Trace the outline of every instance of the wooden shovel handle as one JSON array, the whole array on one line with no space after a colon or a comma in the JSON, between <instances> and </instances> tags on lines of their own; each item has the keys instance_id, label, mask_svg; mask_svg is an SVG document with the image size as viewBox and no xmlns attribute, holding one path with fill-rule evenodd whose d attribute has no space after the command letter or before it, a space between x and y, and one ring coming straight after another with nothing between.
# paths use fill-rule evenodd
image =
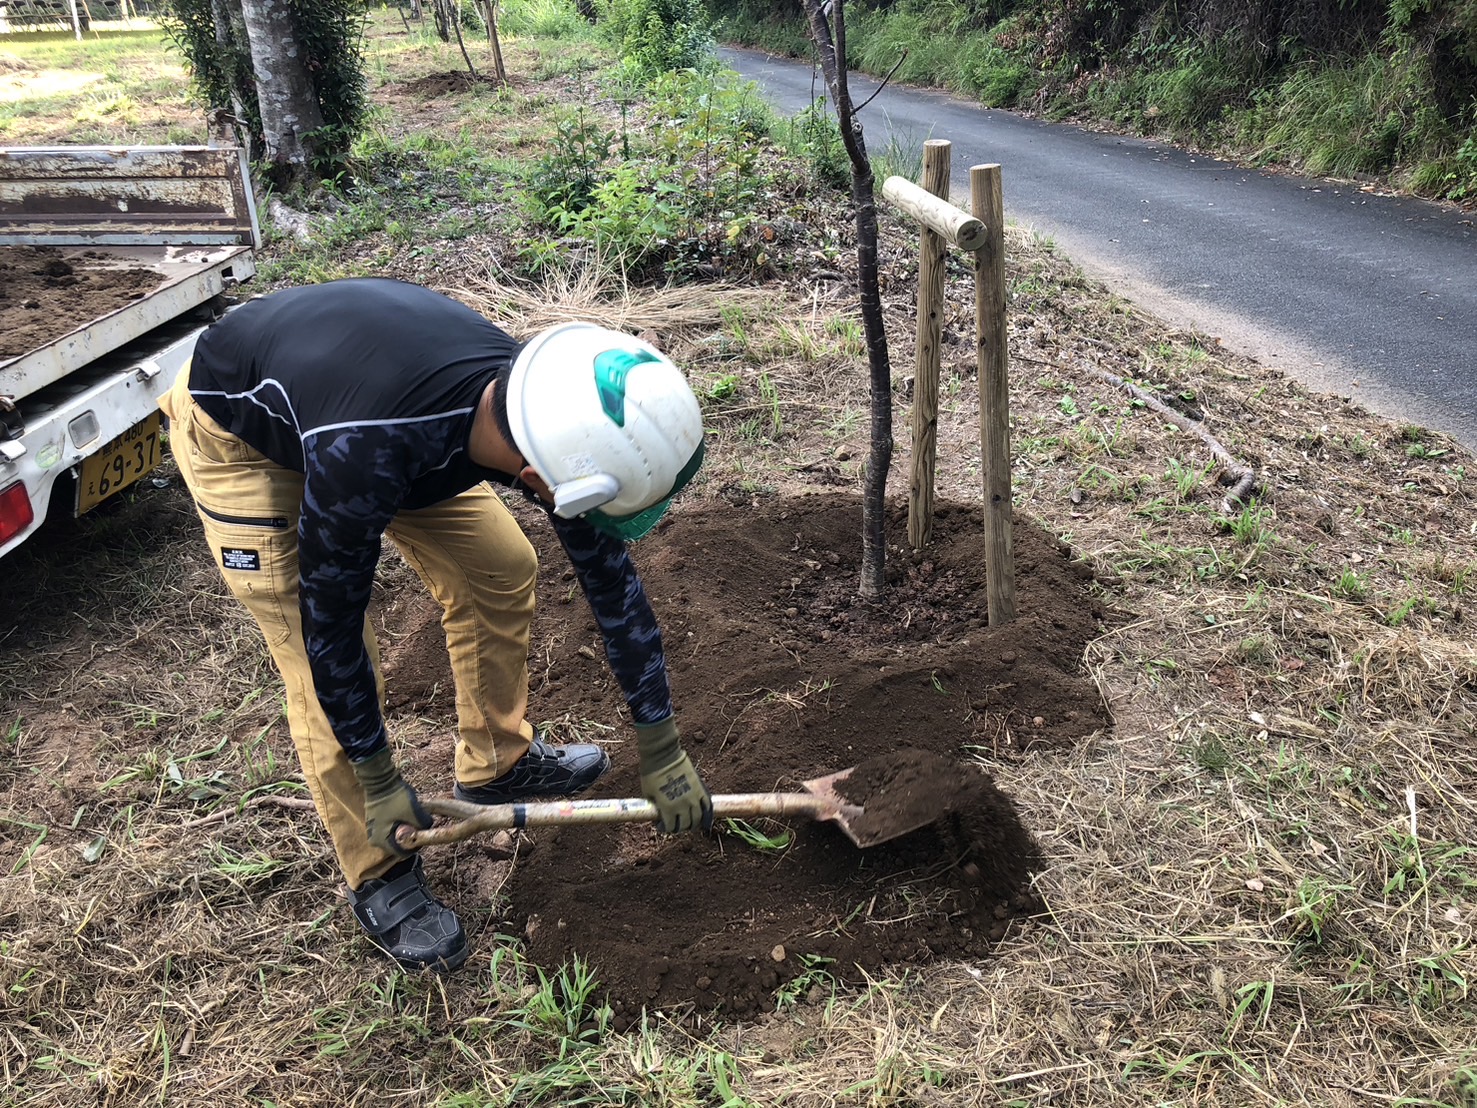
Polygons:
<instances>
[{"instance_id":1,"label":"wooden shovel handle","mask_svg":"<svg viewBox=\"0 0 1477 1108\"><path fill-rule=\"evenodd\" d=\"M483 806L449 799L429 798L422 802L433 815L452 817L460 821L420 831L401 825L396 837L403 848L412 849L461 841L480 833L509 828L639 822L655 822L658 817L656 806L643 799L623 798L533 802L522 804ZM753 793L712 795L715 818L803 816L814 819L834 818L837 813L834 803L808 793Z\"/></svg>"}]
</instances>

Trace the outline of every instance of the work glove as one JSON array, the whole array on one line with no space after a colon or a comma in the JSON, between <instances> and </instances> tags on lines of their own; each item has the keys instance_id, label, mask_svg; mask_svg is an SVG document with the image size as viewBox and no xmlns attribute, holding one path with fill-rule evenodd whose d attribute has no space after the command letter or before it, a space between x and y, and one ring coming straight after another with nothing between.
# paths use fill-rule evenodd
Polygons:
<instances>
[{"instance_id":1,"label":"work glove","mask_svg":"<svg viewBox=\"0 0 1477 1108\"><path fill-rule=\"evenodd\" d=\"M414 790L403 778L393 760L390 750L386 747L365 759L351 764L364 792L365 802L366 832L370 843L401 857L409 856L410 852L400 845L396 837L396 828L403 823L418 829L430 828L433 820L420 803Z\"/></svg>"},{"instance_id":2,"label":"work glove","mask_svg":"<svg viewBox=\"0 0 1477 1108\"><path fill-rule=\"evenodd\" d=\"M706 831L711 831L713 818L712 800L687 754L680 744L674 716L659 723L636 726L639 771L642 793L659 811L658 829L667 833L690 830L699 825Z\"/></svg>"}]
</instances>

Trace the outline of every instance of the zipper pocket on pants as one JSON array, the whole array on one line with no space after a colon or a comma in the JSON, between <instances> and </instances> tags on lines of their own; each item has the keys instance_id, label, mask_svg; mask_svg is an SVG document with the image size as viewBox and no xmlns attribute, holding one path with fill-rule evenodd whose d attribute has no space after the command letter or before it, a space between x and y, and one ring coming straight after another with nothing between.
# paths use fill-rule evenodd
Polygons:
<instances>
[{"instance_id":1,"label":"zipper pocket on pants","mask_svg":"<svg viewBox=\"0 0 1477 1108\"><path fill-rule=\"evenodd\" d=\"M280 530L288 527L290 521L285 517L252 517L231 515L218 512L196 503L201 512L216 522L227 525L255 527Z\"/></svg>"}]
</instances>

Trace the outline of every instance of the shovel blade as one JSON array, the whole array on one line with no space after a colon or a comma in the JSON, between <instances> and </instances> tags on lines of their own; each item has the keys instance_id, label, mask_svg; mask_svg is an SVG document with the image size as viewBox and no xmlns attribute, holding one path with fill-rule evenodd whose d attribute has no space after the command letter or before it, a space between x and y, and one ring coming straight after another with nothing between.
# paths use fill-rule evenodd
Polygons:
<instances>
[{"instance_id":1,"label":"shovel blade","mask_svg":"<svg viewBox=\"0 0 1477 1108\"><path fill-rule=\"evenodd\" d=\"M840 771L802 782L802 789L825 802L825 809L817 814L816 819L834 821L843 833L858 847L865 848L886 842L933 823L931 815L925 814L911 821L891 821L881 824L868 820L865 808L846 798L837 791L837 786L854 772L855 766Z\"/></svg>"}]
</instances>

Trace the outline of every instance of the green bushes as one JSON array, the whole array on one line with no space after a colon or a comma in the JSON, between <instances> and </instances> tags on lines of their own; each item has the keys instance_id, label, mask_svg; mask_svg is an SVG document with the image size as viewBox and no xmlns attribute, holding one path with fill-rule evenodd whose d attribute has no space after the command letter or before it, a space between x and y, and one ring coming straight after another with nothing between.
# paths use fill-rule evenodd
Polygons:
<instances>
[{"instance_id":1,"label":"green bushes","mask_svg":"<svg viewBox=\"0 0 1477 1108\"><path fill-rule=\"evenodd\" d=\"M821 183L834 188L848 188L851 180L851 163L843 141L835 115L828 109L826 99L820 98L787 122L782 138L787 148L808 163L812 175Z\"/></svg>"},{"instance_id":2,"label":"green bushes","mask_svg":"<svg viewBox=\"0 0 1477 1108\"><path fill-rule=\"evenodd\" d=\"M924 85L947 86L956 71L960 52L958 42L946 33L940 33L936 12L903 8L867 12L861 9L849 16L847 23L848 54L852 64L873 73L888 73L896 64L895 80Z\"/></svg>"},{"instance_id":3,"label":"green bushes","mask_svg":"<svg viewBox=\"0 0 1477 1108\"><path fill-rule=\"evenodd\" d=\"M1252 88L1245 71L1223 52L1178 43L1171 49L1161 51L1157 64L1124 65L1100 73L1088 86L1082 101L1094 115L1138 130L1157 131L1215 139L1227 110L1246 106Z\"/></svg>"},{"instance_id":4,"label":"green bushes","mask_svg":"<svg viewBox=\"0 0 1477 1108\"><path fill-rule=\"evenodd\" d=\"M1395 167L1403 130L1410 124L1417 107L1390 61L1371 55L1356 62L1300 68L1275 87L1259 92L1254 106L1238 123L1245 142L1257 145L1257 156L1295 163L1312 173L1337 176L1388 173Z\"/></svg>"},{"instance_id":5,"label":"green bushes","mask_svg":"<svg viewBox=\"0 0 1477 1108\"><path fill-rule=\"evenodd\" d=\"M1242 156L1279 160L1318 174L1374 174L1426 194L1457 198L1477 194L1477 0L1028 0L848 0L849 61L874 75L896 70L896 80L953 88L993 106L1041 108L1052 118L1095 118ZM805 23L797 0L709 0L726 30L740 28L749 41L772 49L794 49Z\"/></svg>"},{"instance_id":6,"label":"green bushes","mask_svg":"<svg viewBox=\"0 0 1477 1108\"><path fill-rule=\"evenodd\" d=\"M771 185L759 159L774 119L750 86L735 88L699 72L688 70L658 76L649 89L651 112L636 130L605 131L578 111L561 122L555 150L538 165L530 186L539 219L560 235L588 241L606 258L619 258L622 268L639 276L658 270L677 277L696 270L719 271L765 265L764 247L749 236L762 196ZM526 260L536 269L544 259L537 253Z\"/></svg>"},{"instance_id":7,"label":"green bushes","mask_svg":"<svg viewBox=\"0 0 1477 1108\"><path fill-rule=\"evenodd\" d=\"M1016 104L1034 90L1037 84L1030 66L1022 59L997 46L991 36L978 36L961 54L956 66L957 84L961 90L976 95L987 106L998 107Z\"/></svg>"},{"instance_id":8,"label":"green bushes","mask_svg":"<svg viewBox=\"0 0 1477 1108\"><path fill-rule=\"evenodd\" d=\"M584 32L588 25L569 0L504 0L500 7L498 22L500 32L510 36L526 35L554 39L566 39L576 37Z\"/></svg>"},{"instance_id":9,"label":"green bushes","mask_svg":"<svg viewBox=\"0 0 1477 1108\"><path fill-rule=\"evenodd\" d=\"M649 75L697 66L711 51L711 37L707 13L702 0L601 0L598 7L600 22L619 44L626 62L640 74Z\"/></svg>"}]
</instances>

